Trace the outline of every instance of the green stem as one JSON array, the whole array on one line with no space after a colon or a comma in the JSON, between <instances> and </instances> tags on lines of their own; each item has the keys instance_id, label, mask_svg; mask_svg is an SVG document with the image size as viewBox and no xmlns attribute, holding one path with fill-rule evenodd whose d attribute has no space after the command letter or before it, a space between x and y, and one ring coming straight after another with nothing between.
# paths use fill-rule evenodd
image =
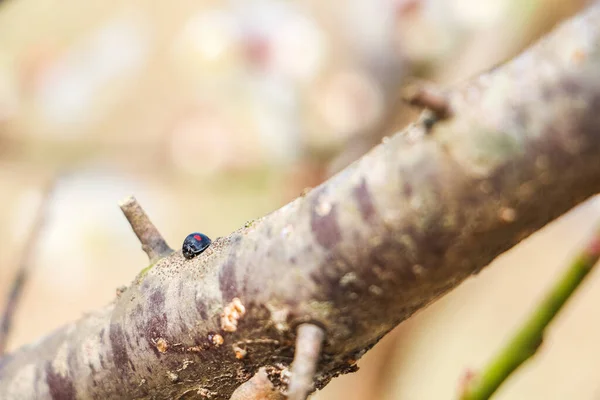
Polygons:
<instances>
[{"instance_id":1,"label":"green stem","mask_svg":"<svg viewBox=\"0 0 600 400\"><path fill-rule=\"evenodd\" d=\"M598 229L582 251L563 275L557 282L512 339L506 345L494 358L481 373L475 376L466 386L460 398L462 400L482 400L489 399L502 384L518 367L535 354L543 340L545 329L598 261L600 257L600 229Z\"/></svg>"}]
</instances>

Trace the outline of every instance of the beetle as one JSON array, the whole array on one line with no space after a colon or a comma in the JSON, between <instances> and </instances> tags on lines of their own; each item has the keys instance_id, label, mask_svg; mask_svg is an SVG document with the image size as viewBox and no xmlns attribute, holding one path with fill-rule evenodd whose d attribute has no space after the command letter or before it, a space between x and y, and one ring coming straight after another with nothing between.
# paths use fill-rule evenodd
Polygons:
<instances>
[{"instance_id":1,"label":"beetle","mask_svg":"<svg viewBox=\"0 0 600 400\"><path fill-rule=\"evenodd\" d=\"M187 259L191 259L199 255L209 247L212 242L210 238L204 234L196 232L192 233L186 237L183 243L182 250L183 256Z\"/></svg>"}]
</instances>

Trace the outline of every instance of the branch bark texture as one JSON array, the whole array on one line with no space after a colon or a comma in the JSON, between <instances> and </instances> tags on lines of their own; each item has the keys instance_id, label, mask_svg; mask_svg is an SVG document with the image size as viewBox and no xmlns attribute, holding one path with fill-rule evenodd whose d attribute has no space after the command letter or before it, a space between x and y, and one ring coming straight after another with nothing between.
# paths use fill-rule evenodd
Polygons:
<instances>
[{"instance_id":1,"label":"branch bark texture","mask_svg":"<svg viewBox=\"0 0 600 400\"><path fill-rule=\"evenodd\" d=\"M273 213L217 240L199 257L187 261L179 251L162 258L138 275L128 289L112 304L0 360L0 398L5 399L228 399L236 388L263 367L273 384L280 385L293 358L296 326L308 321L325 329L326 337L316 376L316 387L323 387L332 377L355 370L355 362L393 327L491 262L494 258L600 189L600 5L594 5L508 64L465 83L447 94L453 114L427 131L422 123L411 125L320 186Z\"/></svg>"}]
</instances>

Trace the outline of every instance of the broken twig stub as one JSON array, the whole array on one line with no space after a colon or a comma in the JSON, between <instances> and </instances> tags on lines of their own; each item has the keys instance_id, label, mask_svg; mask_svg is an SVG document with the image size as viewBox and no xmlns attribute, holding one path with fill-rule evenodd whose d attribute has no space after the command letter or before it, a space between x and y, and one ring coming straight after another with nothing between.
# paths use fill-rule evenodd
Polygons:
<instances>
[{"instance_id":1,"label":"broken twig stub","mask_svg":"<svg viewBox=\"0 0 600 400\"><path fill-rule=\"evenodd\" d=\"M132 195L122 201L119 205L124 214L142 245L142 249L146 252L151 262L168 255L174 251L168 245L158 230L151 221L136 199Z\"/></svg>"}]
</instances>

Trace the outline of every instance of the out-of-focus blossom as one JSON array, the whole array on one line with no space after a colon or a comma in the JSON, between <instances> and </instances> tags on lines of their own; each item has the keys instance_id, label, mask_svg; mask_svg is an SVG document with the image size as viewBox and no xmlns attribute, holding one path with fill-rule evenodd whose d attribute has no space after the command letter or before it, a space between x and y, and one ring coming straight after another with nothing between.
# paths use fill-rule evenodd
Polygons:
<instances>
[{"instance_id":1,"label":"out-of-focus blossom","mask_svg":"<svg viewBox=\"0 0 600 400\"><path fill-rule=\"evenodd\" d=\"M302 121L301 106L298 92L287 86L275 77L266 77L262 79L251 82L251 91L254 97L252 102L249 106L249 116L258 133L260 144L267 159L265 164L278 165L290 164L298 160L302 153L301 143L302 139L302 134L306 127Z\"/></svg>"},{"instance_id":2,"label":"out-of-focus blossom","mask_svg":"<svg viewBox=\"0 0 600 400\"><path fill-rule=\"evenodd\" d=\"M171 134L171 157L175 166L191 174L206 175L225 170L242 170L249 167L256 167L257 163L260 158L260 148L252 132L240 128L240 121L213 105L200 105L194 112L187 115L177 123Z\"/></svg>"},{"instance_id":3,"label":"out-of-focus blossom","mask_svg":"<svg viewBox=\"0 0 600 400\"><path fill-rule=\"evenodd\" d=\"M195 14L186 21L181 31L177 34L173 49L175 59L178 69L186 71L189 77L207 79L229 75L230 79L240 65L239 53L240 49L239 37L240 39L239 27L233 14L229 11L221 9L204 10Z\"/></svg>"},{"instance_id":4,"label":"out-of-focus blossom","mask_svg":"<svg viewBox=\"0 0 600 400\"><path fill-rule=\"evenodd\" d=\"M191 155L191 148L201 153L212 146L211 154L201 157L208 166L203 171L244 167L255 167L265 164L290 164L301 154L302 118L301 86L315 77L323 65L325 40L317 24L293 3L270 2L232 3L229 10L204 10L191 17L177 37L174 46L178 69L183 68L191 74L199 92L215 106L224 97L229 107L244 109L246 130L231 130L231 123L216 122L221 117L197 115L180 124L173 135L173 155L180 151L190 156L177 156L175 163L185 170L195 171L199 169L198 158ZM251 147L244 146L243 156L237 155L241 143L253 142ZM248 149L260 157L249 157L246 153ZM250 140L230 136L234 135L250 136ZM234 97L226 98L223 93L232 93ZM203 139L195 136L212 136ZM252 136L249 131L256 132L256 136Z\"/></svg>"},{"instance_id":5,"label":"out-of-focus blossom","mask_svg":"<svg viewBox=\"0 0 600 400\"><path fill-rule=\"evenodd\" d=\"M398 0L396 12L397 16L397 36L401 46L402 53L411 64L430 64L438 62L451 54L465 38L466 30L464 26L460 24L453 12L450 2L434 0Z\"/></svg>"},{"instance_id":6,"label":"out-of-focus blossom","mask_svg":"<svg viewBox=\"0 0 600 400\"><path fill-rule=\"evenodd\" d=\"M483 2L478 0L455 0L450 2L441 0L429 0L431 11L436 7L442 8L442 10L451 14L456 21L470 30L485 29L492 25L496 24L501 21L504 16L508 14L512 6L523 2L511 0L496 0ZM521 3L520 7L530 7Z\"/></svg>"},{"instance_id":7,"label":"out-of-focus blossom","mask_svg":"<svg viewBox=\"0 0 600 400\"><path fill-rule=\"evenodd\" d=\"M129 15L115 18L104 24L90 36L70 49L50 66L42 72L35 90L35 102L42 115L49 123L63 125L65 129L54 130L58 136L67 137L83 133L82 126L94 122L103 116L108 110L97 107L98 96L105 87L115 80L130 77L142 68L148 51L150 37L148 27L145 21L137 15ZM78 129L66 129L70 126Z\"/></svg>"},{"instance_id":8,"label":"out-of-focus blossom","mask_svg":"<svg viewBox=\"0 0 600 400\"><path fill-rule=\"evenodd\" d=\"M350 2L343 0L336 0L331 3L339 8L332 14L338 25L331 27L336 29L336 34L340 36L340 42L345 52L351 53L353 61L375 68L378 63L393 65L397 68L401 66L398 62L398 50L395 46L395 29L397 22L394 10L395 6L394 0L355 0ZM343 8L343 12L338 11Z\"/></svg>"},{"instance_id":9,"label":"out-of-focus blossom","mask_svg":"<svg viewBox=\"0 0 600 400\"><path fill-rule=\"evenodd\" d=\"M355 134L361 132L374 126L381 117L383 112L384 102L382 91L377 82L364 72L355 70L344 70L337 72L326 81L324 86L318 87L314 94L314 98L316 106L332 136L329 140L333 140L338 142L346 140ZM315 131L311 137L315 143L319 140L328 140Z\"/></svg>"},{"instance_id":10,"label":"out-of-focus blossom","mask_svg":"<svg viewBox=\"0 0 600 400\"><path fill-rule=\"evenodd\" d=\"M261 72L300 83L312 81L320 71L326 60L327 49L328 45L324 34L312 16L307 15L296 3L275 1L249 2L238 3L234 9L238 17L242 36L246 49L247 61L251 67L255 67Z\"/></svg>"}]
</instances>

